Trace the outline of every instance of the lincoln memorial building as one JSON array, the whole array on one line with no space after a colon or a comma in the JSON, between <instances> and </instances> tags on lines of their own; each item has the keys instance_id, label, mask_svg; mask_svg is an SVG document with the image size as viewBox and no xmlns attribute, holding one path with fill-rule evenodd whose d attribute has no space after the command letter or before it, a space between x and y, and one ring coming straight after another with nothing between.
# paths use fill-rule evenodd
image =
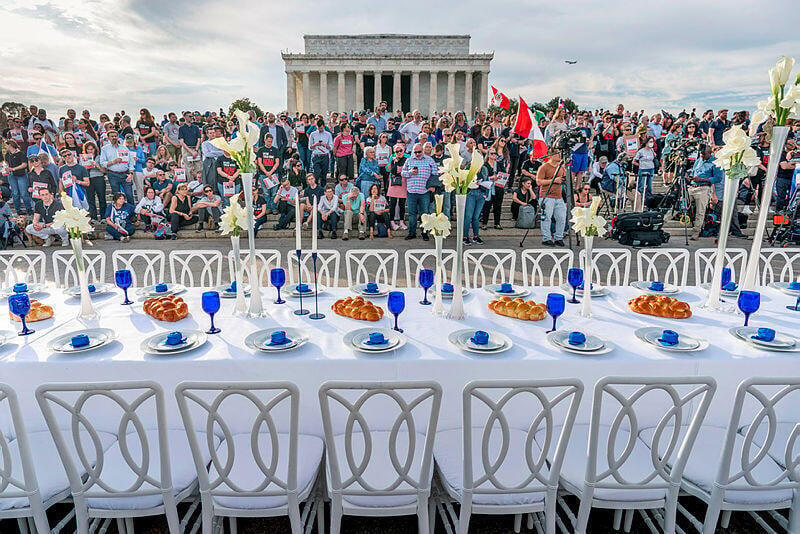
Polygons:
<instances>
[{"instance_id":1,"label":"lincoln memorial building","mask_svg":"<svg viewBox=\"0 0 800 534\"><path fill-rule=\"evenodd\" d=\"M488 100L488 77L493 53L470 53L470 35L406 35L381 34L377 35L304 35L304 53L283 52L287 82L287 109L291 114L295 111L317 113L370 109L385 100L390 111L419 109L423 114L430 114L433 110L466 111L469 117L476 106L486 110Z\"/></svg>"}]
</instances>

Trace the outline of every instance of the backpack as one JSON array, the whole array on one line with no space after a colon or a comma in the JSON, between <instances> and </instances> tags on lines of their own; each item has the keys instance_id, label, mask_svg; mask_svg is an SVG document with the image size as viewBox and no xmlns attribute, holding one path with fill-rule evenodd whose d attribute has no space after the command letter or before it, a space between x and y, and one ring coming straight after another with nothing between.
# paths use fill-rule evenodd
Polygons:
<instances>
[{"instance_id":1,"label":"backpack","mask_svg":"<svg viewBox=\"0 0 800 534\"><path fill-rule=\"evenodd\" d=\"M388 237L388 230L385 224L379 222L376 226L377 226L377 237L381 238L385 238Z\"/></svg>"},{"instance_id":2,"label":"backpack","mask_svg":"<svg viewBox=\"0 0 800 534\"><path fill-rule=\"evenodd\" d=\"M515 226L516 228L527 229L531 229L535 228L536 214L535 208L532 205L520 206L518 217Z\"/></svg>"},{"instance_id":3,"label":"backpack","mask_svg":"<svg viewBox=\"0 0 800 534\"><path fill-rule=\"evenodd\" d=\"M171 229L170 225L165 222L160 222L157 226L154 232L154 238L157 240L163 240L168 238L171 233Z\"/></svg>"}]
</instances>

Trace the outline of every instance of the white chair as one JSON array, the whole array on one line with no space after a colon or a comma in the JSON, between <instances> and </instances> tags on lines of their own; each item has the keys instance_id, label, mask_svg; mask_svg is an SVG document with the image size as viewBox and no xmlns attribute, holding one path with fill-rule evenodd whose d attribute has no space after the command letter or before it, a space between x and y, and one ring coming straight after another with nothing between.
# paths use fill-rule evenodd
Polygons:
<instances>
[{"instance_id":1,"label":"white chair","mask_svg":"<svg viewBox=\"0 0 800 534\"><path fill-rule=\"evenodd\" d=\"M675 532L676 507L682 472L716 388L716 382L711 377L671 377L665 378L607 377L599 380L595 387L590 424L575 424L566 452L561 473L561 485L566 492L580 498L580 505L576 518L562 500L563 509L573 523L575 533L585 534L592 507L615 509L614 528L618 530L623 510L627 510L624 529L630 532L634 510L638 510L648 524L654 522L645 511L651 511L666 534ZM685 433L680 430L687 421ZM642 434L643 427L651 427Z\"/></svg>"},{"instance_id":2,"label":"white chair","mask_svg":"<svg viewBox=\"0 0 800 534\"><path fill-rule=\"evenodd\" d=\"M695 284L698 285L711 282L714 272L714 265L717 249L715 248L700 248L695 250L694 262L695 274ZM727 248L725 252L725 266L730 268L733 282L737 280L737 273L744 273L747 263L748 252L742 248Z\"/></svg>"},{"instance_id":3,"label":"white chair","mask_svg":"<svg viewBox=\"0 0 800 534\"><path fill-rule=\"evenodd\" d=\"M114 271L122 269L127 269L131 271L133 282L133 287L144 287L154 285L165 281L165 274L166 256L164 252L159 250L150 250L123 249L119 250L114 250L112 254L112 266Z\"/></svg>"},{"instance_id":4,"label":"white chair","mask_svg":"<svg viewBox=\"0 0 800 534\"><path fill-rule=\"evenodd\" d=\"M178 250L172 250L169 254L169 258L171 282L175 284L181 284L187 287L213 287L221 285L222 281L223 256L220 251L212 250L192 250L188 251ZM199 269L199 275L196 280L194 271Z\"/></svg>"},{"instance_id":5,"label":"white chair","mask_svg":"<svg viewBox=\"0 0 800 534\"><path fill-rule=\"evenodd\" d=\"M375 282L396 287L399 258L397 250L346 250L345 258L348 286Z\"/></svg>"},{"instance_id":6,"label":"white chair","mask_svg":"<svg viewBox=\"0 0 800 534\"><path fill-rule=\"evenodd\" d=\"M466 385L463 392L463 419L461 428L437 431L434 450L438 477L443 487L440 492L447 500L437 499L440 516L451 522L459 534L468 534L471 514L515 514L515 530L519 532L522 514L536 514L537 531L555 534L556 522L556 501L561 465L584 387L579 380L519 380L475 381ZM555 448L552 462L548 465L546 452L553 443ZM544 447L539 447L533 437L541 431ZM460 503L460 510L457 516L450 505L451 500Z\"/></svg>"},{"instance_id":7,"label":"white chair","mask_svg":"<svg viewBox=\"0 0 800 534\"><path fill-rule=\"evenodd\" d=\"M99 517L104 527L115 517L119 532L133 532L133 518L165 514L171 534L183 532L176 505L193 497L197 489L197 478L185 432L181 429L167 430L163 389L156 383L147 381L106 383L46 384L37 388L36 397L69 479L75 509L78 532L88 532L90 522ZM105 426L117 436L111 448L104 450L102 435L97 426ZM73 423L62 428L61 420ZM96 460L89 461L88 451ZM213 435L208 440L218 440Z\"/></svg>"},{"instance_id":8,"label":"white chair","mask_svg":"<svg viewBox=\"0 0 800 534\"><path fill-rule=\"evenodd\" d=\"M271 249L255 249L256 264L256 268L261 287L267 287L270 283L270 270L281 266L281 254L279 250ZM240 259L242 266L244 282L249 282L250 278L249 250L240 251ZM230 279L232 282L234 276L235 266L235 259L233 249L227 254Z\"/></svg>"},{"instance_id":9,"label":"white chair","mask_svg":"<svg viewBox=\"0 0 800 534\"><path fill-rule=\"evenodd\" d=\"M177 386L175 393L196 467L202 504L203 534L212 533L215 521L228 517L231 523L231 531L236 532L236 517L254 517L289 516L293 534L301 534L313 521L316 513L318 532L324 532L324 505L318 482L324 449L323 440L316 436L298 433L298 422L300 393L296 385L286 382L252 382L206 383L184 382ZM222 443L217 447L199 428L222 436ZM206 460L210 456L212 465L208 469ZM305 503L305 511L301 514L301 503Z\"/></svg>"},{"instance_id":10,"label":"white chair","mask_svg":"<svg viewBox=\"0 0 800 534\"><path fill-rule=\"evenodd\" d=\"M800 527L800 473L798 473L800 424L796 409L800 387L800 378L763 378L759 377L745 380L739 386L733 403L731 417L727 428L703 425L696 441L697 453L691 457L684 472L682 490L706 503L708 507L702 524L681 506L680 510L703 534L710 534L716 531L718 521L722 513L721 527L726 528L732 511L747 511L766 532L776 533L757 512L764 511L788 532L797 532ZM774 511L789 508L789 519Z\"/></svg>"},{"instance_id":11,"label":"white chair","mask_svg":"<svg viewBox=\"0 0 800 534\"><path fill-rule=\"evenodd\" d=\"M516 252L511 249L478 249L464 251L465 286L469 288L480 288L486 285L497 284L506 282L514 283L516 275Z\"/></svg>"},{"instance_id":12,"label":"white chair","mask_svg":"<svg viewBox=\"0 0 800 534\"><path fill-rule=\"evenodd\" d=\"M655 249L640 249L637 253L636 257L638 281L658 281L684 287L687 283L690 255L688 250L676 248L657 248Z\"/></svg>"},{"instance_id":13,"label":"white chair","mask_svg":"<svg viewBox=\"0 0 800 534\"><path fill-rule=\"evenodd\" d=\"M411 249L404 252L405 275L407 287L414 288L419 287L419 271L426 268L436 271L436 252L432 249ZM452 271L455 265L456 251L451 249L442 249L442 282L447 282L448 278L448 269Z\"/></svg>"},{"instance_id":14,"label":"white chair","mask_svg":"<svg viewBox=\"0 0 800 534\"><path fill-rule=\"evenodd\" d=\"M317 280L321 286L330 287L334 288L339 286L339 277L341 257L339 250L318 250L317 263ZM313 283L314 281L312 256L310 251L302 251L300 259L300 267L302 274L302 279L304 283ZM298 258L294 250L287 251L287 265L289 284L294 285L297 281Z\"/></svg>"},{"instance_id":15,"label":"white chair","mask_svg":"<svg viewBox=\"0 0 800 534\"><path fill-rule=\"evenodd\" d=\"M592 279L604 285L611 286L627 286L629 283L630 271L632 256L630 249L624 248L594 248L592 255L593 264L592 273ZM585 249L581 249L579 255L579 265L582 269L585 262L586 253ZM601 272L606 272L605 280L602 277Z\"/></svg>"},{"instance_id":16,"label":"white chair","mask_svg":"<svg viewBox=\"0 0 800 534\"><path fill-rule=\"evenodd\" d=\"M45 283L46 254L42 251L22 251L18 252L6 251L0 251L0 288L12 287L16 282L41 283Z\"/></svg>"},{"instance_id":17,"label":"white chair","mask_svg":"<svg viewBox=\"0 0 800 534\"><path fill-rule=\"evenodd\" d=\"M327 477L327 492L331 500L330 534L339 534L342 515L371 516L386 516L417 515L419 532L425 534L433 530L435 504L430 498L433 463L433 446L442 394L441 386L434 382L325 382L319 392L325 437Z\"/></svg>"},{"instance_id":18,"label":"white chair","mask_svg":"<svg viewBox=\"0 0 800 534\"><path fill-rule=\"evenodd\" d=\"M574 266L574 252L569 249L526 249L521 254L523 282L523 286L559 286L567 280L568 270Z\"/></svg>"},{"instance_id":19,"label":"white chair","mask_svg":"<svg viewBox=\"0 0 800 534\"><path fill-rule=\"evenodd\" d=\"M761 252L759 266L759 271L761 284L765 286L774 282L788 282L797 281L800 276L800 248L764 248Z\"/></svg>"},{"instance_id":20,"label":"white chair","mask_svg":"<svg viewBox=\"0 0 800 534\"><path fill-rule=\"evenodd\" d=\"M52 253L52 258L55 283L57 287L64 288L72 287L80 285L73 252L70 250L57 250ZM106 255L104 251L84 249L82 254L86 264L85 268L89 282L94 284L105 282L106 276Z\"/></svg>"}]
</instances>

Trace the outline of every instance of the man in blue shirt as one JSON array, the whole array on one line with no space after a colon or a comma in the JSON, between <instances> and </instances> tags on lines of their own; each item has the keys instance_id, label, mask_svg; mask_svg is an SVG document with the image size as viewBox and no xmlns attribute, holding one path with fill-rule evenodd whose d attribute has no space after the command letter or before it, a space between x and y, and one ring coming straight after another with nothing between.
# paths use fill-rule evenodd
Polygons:
<instances>
[{"instance_id":1,"label":"man in blue shirt","mask_svg":"<svg viewBox=\"0 0 800 534\"><path fill-rule=\"evenodd\" d=\"M438 174L438 168L432 157L423 154L423 146L418 143L413 146L413 156L407 159L400 174L407 180L407 206L409 226L408 234L405 240L416 239L417 219L421 214L430 213L430 198L427 185L430 178ZM428 235L423 230L422 237L424 241L428 241Z\"/></svg>"},{"instance_id":2,"label":"man in blue shirt","mask_svg":"<svg viewBox=\"0 0 800 534\"><path fill-rule=\"evenodd\" d=\"M200 148L202 135L199 127L192 123L192 114L188 111L183 114L185 122L179 127L178 136L181 144L182 160L186 175L194 178L198 172L202 172Z\"/></svg>"},{"instance_id":3,"label":"man in blue shirt","mask_svg":"<svg viewBox=\"0 0 800 534\"><path fill-rule=\"evenodd\" d=\"M330 167L330 154L333 147L333 139L330 132L325 129L325 125L323 119L318 119L317 124L317 129L309 134L309 148L312 153L312 165L313 173L318 183L323 184L327 183L327 173Z\"/></svg>"},{"instance_id":4,"label":"man in blue shirt","mask_svg":"<svg viewBox=\"0 0 800 534\"><path fill-rule=\"evenodd\" d=\"M714 195L712 188L713 186L724 179L724 174L722 170L714 164L714 157L710 148L706 148L696 162L692 170L688 189L689 195L695 202L695 212L694 227L691 240L698 240L704 223L707 210L709 203Z\"/></svg>"},{"instance_id":5,"label":"man in blue shirt","mask_svg":"<svg viewBox=\"0 0 800 534\"><path fill-rule=\"evenodd\" d=\"M123 192L127 198L129 203L133 203L133 183L134 161L128 148L119 143L118 132L110 129L107 133L108 142L102 146L98 162L101 166L107 170L107 175L110 187L113 194Z\"/></svg>"},{"instance_id":6,"label":"man in blue shirt","mask_svg":"<svg viewBox=\"0 0 800 534\"><path fill-rule=\"evenodd\" d=\"M373 115L367 121L367 123L373 125L375 128L375 134L379 135L385 130L387 125L386 121L381 114L380 109L376 109Z\"/></svg>"}]
</instances>

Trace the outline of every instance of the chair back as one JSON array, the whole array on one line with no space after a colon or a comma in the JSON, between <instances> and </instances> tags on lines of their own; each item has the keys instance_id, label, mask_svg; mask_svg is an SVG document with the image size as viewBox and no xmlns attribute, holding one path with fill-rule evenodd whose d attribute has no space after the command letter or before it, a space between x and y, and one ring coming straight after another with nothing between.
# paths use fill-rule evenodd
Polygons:
<instances>
[{"instance_id":1,"label":"chair back","mask_svg":"<svg viewBox=\"0 0 800 534\"><path fill-rule=\"evenodd\" d=\"M624 248L594 248L592 254L592 279L604 285L611 286L627 286L629 282L630 271L632 255L630 249ZM582 268L585 264L586 252L585 248L580 250L579 257L579 264ZM606 273L605 279L601 276L602 271Z\"/></svg>"},{"instance_id":2,"label":"chair back","mask_svg":"<svg viewBox=\"0 0 800 534\"><path fill-rule=\"evenodd\" d=\"M70 250L57 250L52 253L52 258L56 287L65 288L79 286L80 282L73 252ZM83 249L83 257L86 263L85 268L89 283L98 283L105 282L106 256L105 252L97 250L91 250Z\"/></svg>"},{"instance_id":3,"label":"chair back","mask_svg":"<svg viewBox=\"0 0 800 534\"><path fill-rule=\"evenodd\" d=\"M761 252L759 266L759 273L761 284L765 286L775 282L790 282L797 281L800 276L800 248L777 248L764 248Z\"/></svg>"},{"instance_id":4,"label":"chair back","mask_svg":"<svg viewBox=\"0 0 800 534\"><path fill-rule=\"evenodd\" d=\"M698 285L711 282L714 272L714 264L717 252L717 248L700 248L695 250L695 284ZM733 282L737 280L737 273L743 274L746 268L748 252L742 248L727 248L725 251L725 266L730 268Z\"/></svg>"},{"instance_id":5,"label":"chair back","mask_svg":"<svg viewBox=\"0 0 800 534\"><path fill-rule=\"evenodd\" d=\"M0 289L11 287L16 283L20 282L33 283L45 283L46 254L42 251L23 251L19 252L5 251L0 251L0 285Z\"/></svg>"},{"instance_id":6,"label":"chair back","mask_svg":"<svg viewBox=\"0 0 800 534\"><path fill-rule=\"evenodd\" d=\"M465 285L469 288L480 288L487 285L503 283L514 283L516 275L516 252L512 249L481 249L477 250L468 250L464 252Z\"/></svg>"},{"instance_id":7,"label":"chair back","mask_svg":"<svg viewBox=\"0 0 800 534\"><path fill-rule=\"evenodd\" d=\"M656 248L654 249L640 249L637 253L636 257L638 281L658 281L683 287L687 284L690 255L688 250L676 248Z\"/></svg>"},{"instance_id":8,"label":"chair back","mask_svg":"<svg viewBox=\"0 0 800 534\"><path fill-rule=\"evenodd\" d=\"M376 250L347 250L345 256L348 286L375 282L396 287L399 256L397 250Z\"/></svg>"},{"instance_id":9,"label":"chair back","mask_svg":"<svg viewBox=\"0 0 800 534\"><path fill-rule=\"evenodd\" d=\"M170 275L172 284L179 284L189 287L213 287L221 285L222 281L221 277L223 264L223 257L222 252L214 250L173 250L169 252ZM195 270L200 271L196 277Z\"/></svg>"},{"instance_id":10,"label":"chair back","mask_svg":"<svg viewBox=\"0 0 800 534\"><path fill-rule=\"evenodd\" d=\"M319 285L334 288L339 287L339 275L340 271L341 255L338 250L326 249L320 249L317 254L317 278ZM300 259L300 271L302 275L303 283L314 283L313 266L313 258L310 251L302 251ZM293 285L298 283L298 258L295 250L289 250L287 253L288 276L289 284Z\"/></svg>"},{"instance_id":11,"label":"chair back","mask_svg":"<svg viewBox=\"0 0 800 534\"><path fill-rule=\"evenodd\" d=\"M262 288L270 286L270 270L281 266L281 254L279 250L273 249L255 249L256 267L256 271ZM250 271L250 260L249 250L240 251L240 260L244 283L250 283L251 278ZM234 251L230 250L227 255L230 278L232 282L236 268Z\"/></svg>"},{"instance_id":12,"label":"chair back","mask_svg":"<svg viewBox=\"0 0 800 534\"><path fill-rule=\"evenodd\" d=\"M435 250L427 249L409 249L404 254L406 286L412 288L419 287L419 272L423 269L432 269L435 273L436 267L436 254ZM451 249L442 249L442 264L441 283L448 282L448 270L452 271L455 265L456 251Z\"/></svg>"},{"instance_id":13,"label":"chair back","mask_svg":"<svg viewBox=\"0 0 800 534\"><path fill-rule=\"evenodd\" d=\"M113 251L112 256L112 266L114 271L122 269L127 269L131 271L133 282L133 287L145 287L154 285L165 281L165 274L166 256L164 252L159 250L150 250L122 249Z\"/></svg>"},{"instance_id":14,"label":"chair back","mask_svg":"<svg viewBox=\"0 0 800 534\"><path fill-rule=\"evenodd\" d=\"M574 266L574 252L569 249L526 249L521 254L523 282L523 286L559 286L567 280L568 270Z\"/></svg>"},{"instance_id":15,"label":"chair back","mask_svg":"<svg viewBox=\"0 0 800 534\"><path fill-rule=\"evenodd\" d=\"M0 432L0 493L3 499L11 499L23 497L27 498L32 511L43 516L43 506L37 480L28 436L16 392L8 385L0 383L0 412L3 418L7 417L11 424L9 437L5 432ZM18 458L11 454L11 441L15 441L19 454ZM16 461L20 465L14 465Z\"/></svg>"}]
</instances>

